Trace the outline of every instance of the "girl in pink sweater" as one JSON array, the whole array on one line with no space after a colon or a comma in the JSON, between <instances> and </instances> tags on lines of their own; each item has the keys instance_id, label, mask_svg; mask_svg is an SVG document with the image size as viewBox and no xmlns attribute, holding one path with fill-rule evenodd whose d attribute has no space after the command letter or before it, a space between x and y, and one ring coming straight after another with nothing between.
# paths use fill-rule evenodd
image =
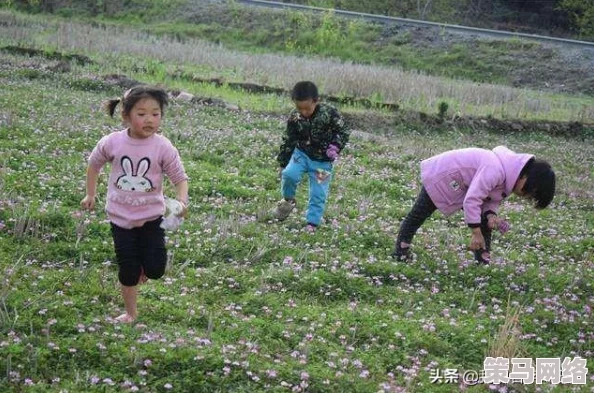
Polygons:
<instances>
[{"instance_id":1,"label":"girl in pink sweater","mask_svg":"<svg viewBox=\"0 0 594 393\"><path fill-rule=\"evenodd\" d=\"M165 209L163 190L163 175L167 176L176 188L177 200L184 206L180 215L185 215L188 201L188 179L177 150L168 139L158 133L164 109L168 102L166 92L157 88L146 86L136 86L125 93L122 99L110 100L107 106L108 112L112 118L116 107L121 101L123 121L129 128L107 135L101 139L91 153L87 170L86 195L81 202L81 208L90 210L94 208L96 195L97 180L102 167L107 163L111 164L108 186L106 212L111 224L111 228L119 271L119 279L126 312L118 317L118 321L130 323L137 319L137 285L149 279L158 279L164 274L167 258L163 230L160 226Z\"/></svg>"},{"instance_id":2,"label":"girl in pink sweater","mask_svg":"<svg viewBox=\"0 0 594 393\"><path fill-rule=\"evenodd\" d=\"M513 193L534 202L534 206L538 209L546 208L552 200L555 192L555 173L547 162L535 159L533 155L516 153L504 146L499 146L491 150L471 148L448 151L425 160L421 162L421 179L423 187L412 209L401 224L393 256L399 260L410 259L409 248L416 231L436 209L448 216L462 208L465 220L472 231L470 249L475 251L475 259L480 263L490 263L491 230L498 229L502 232L509 230L509 224L497 216L498 208L504 199Z\"/></svg>"}]
</instances>

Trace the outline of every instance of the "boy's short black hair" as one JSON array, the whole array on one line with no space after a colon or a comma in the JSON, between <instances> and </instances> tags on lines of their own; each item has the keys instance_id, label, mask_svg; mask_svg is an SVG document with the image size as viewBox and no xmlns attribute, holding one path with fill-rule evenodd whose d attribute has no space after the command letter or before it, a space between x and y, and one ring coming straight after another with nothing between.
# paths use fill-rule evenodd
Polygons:
<instances>
[{"instance_id":1,"label":"boy's short black hair","mask_svg":"<svg viewBox=\"0 0 594 393\"><path fill-rule=\"evenodd\" d=\"M545 209L551 202L555 193L555 174L550 164L545 161L532 158L524 167L520 174L520 178L526 175L526 182L522 190L534 200L534 207L538 209Z\"/></svg>"},{"instance_id":2,"label":"boy's short black hair","mask_svg":"<svg viewBox=\"0 0 594 393\"><path fill-rule=\"evenodd\" d=\"M311 99L315 101L319 100L319 95L317 87L313 82L309 81L301 81L296 83L292 90L291 97L293 101L305 101Z\"/></svg>"}]
</instances>

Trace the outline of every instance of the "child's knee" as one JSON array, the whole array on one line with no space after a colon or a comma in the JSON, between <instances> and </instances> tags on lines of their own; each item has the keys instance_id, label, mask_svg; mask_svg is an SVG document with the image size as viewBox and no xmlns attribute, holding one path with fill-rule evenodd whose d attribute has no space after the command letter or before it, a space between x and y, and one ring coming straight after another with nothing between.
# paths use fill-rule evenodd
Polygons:
<instances>
[{"instance_id":1,"label":"child's knee","mask_svg":"<svg viewBox=\"0 0 594 393\"><path fill-rule=\"evenodd\" d=\"M282 177L283 181L287 181L292 183L296 183L299 182L301 175L297 170L293 169L284 169L282 173Z\"/></svg>"},{"instance_id":2,"label":"child's knee","mask_svg":"<svg viewBox=\"0 0 594 393\"><path fill-rule=\"evenodd\" d=\"M163 266L154 267L145 269L145 274L147 278L154 280L161 278L164 275L165 271L165 264L163 264Z\"/></svg>"},{"instance_id":3,"label":"child's knee","mask_svg":"<svg viewBox=\"0 0 594 393\"><path fill-rule=\"evenodd\" d=\"M153 252L149 258L145 259L144 264L144 273L148 279L159 279L164 275L166 267L167 259L167 252L165 248L159 248Z\"/></svg>"},{"instance_id":4,"label":"child's knee","mask_svg":"<svg viewBox=\"0 0 594 393\"><path fill-rule=\"evenodd\" d=\"M140 272L140 267L130 268L120 267L118 275L119 281L122 285L127 286L136 286L140 278L141 270Z\"/></svg>"}]
</instances>

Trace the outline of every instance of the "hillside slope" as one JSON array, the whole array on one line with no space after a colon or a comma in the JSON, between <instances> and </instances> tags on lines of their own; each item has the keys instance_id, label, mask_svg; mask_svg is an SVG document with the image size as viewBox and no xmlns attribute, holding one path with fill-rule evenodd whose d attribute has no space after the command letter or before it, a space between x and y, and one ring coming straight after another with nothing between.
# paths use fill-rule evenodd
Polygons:
<instances>
[{"instance_id":1,"label":"hillside slope","mask_svg":"<svg viewBox=\"0 0 594 393\"><path fill-rule=\"evenodd\" d=\"M580 48L555 44L545 44L516 39L511 40L487 38L471 33L450 33L435 27L422 27L398 24L384 24L359 22L349 39L359 42L366 56L360 55L355 50L344 54L338 49L326 48L326 53L348 60L394 65L410 70L414 69L430 74L546 91L594 95L594 49ZM293 52L312 52L317 44L306 41L299 49L300 37L308 26L318 32L313 38L320 40L324 29L327 34L348 35L353 21L337 17L330 21L319 16L292 11L261 8L210 0L197 2L191 1L180 7L174 19L178 22L190 23L202 27L200 37L236 47L258 47Z\"/></svg>"},{"instance_id":2,"label":"hillside slope","mask_svg":"<svg viewBox=\"0 0 594 393\"><path fill-rule=\"evenodd\" d=\"M178 0L164 3L160 0L152 0L142 3L136 0L124 4L107 2L101 7L88 3L81 4L66 0L52 0L42 4L56 4L55 8L38 6L35 11L50 12L70 18L84 18L93 22L121 23L140 27L150 32L175 36L180 39L198 38L222 44L229 48L258 53L271 52L330 57L356 63L398 66L405 70L416 70L425 74L553 92L594 95L594 50L550 44L543 44L522 40L490 39L471 34L449 33L439 29L394 24L386 25L343 19L330 14L321 15L248 6L229 0Z\"/></svg>"}]
</instances>

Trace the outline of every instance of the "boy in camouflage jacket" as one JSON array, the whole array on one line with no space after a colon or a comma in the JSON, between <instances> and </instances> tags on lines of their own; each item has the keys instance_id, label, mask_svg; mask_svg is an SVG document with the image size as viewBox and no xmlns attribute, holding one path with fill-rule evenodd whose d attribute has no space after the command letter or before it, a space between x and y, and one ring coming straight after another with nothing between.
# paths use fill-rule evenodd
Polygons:
<instances>
[{"instance_id":1,"label":"boy in camouflage jacket","mask_svg":"<svg viewBox=\"0 0 594 393\"><path fill-rule=\"evenodd\" d=\"M307 223L306 230L313 231L320 224L325 207L333 170L333 164L349 140L349 132L342 117L335 108L327 104L319 102L319 94L315 84L308 81L297 82L292 91L292 99L296 107L289 115L286 130L277 159L280 165L282 199L274 212L274 216L281 221L288 217L296 204L295 197L297 186L306 172L309 179L309 201L306 217Z\"/></svg>"}]
</instances>

